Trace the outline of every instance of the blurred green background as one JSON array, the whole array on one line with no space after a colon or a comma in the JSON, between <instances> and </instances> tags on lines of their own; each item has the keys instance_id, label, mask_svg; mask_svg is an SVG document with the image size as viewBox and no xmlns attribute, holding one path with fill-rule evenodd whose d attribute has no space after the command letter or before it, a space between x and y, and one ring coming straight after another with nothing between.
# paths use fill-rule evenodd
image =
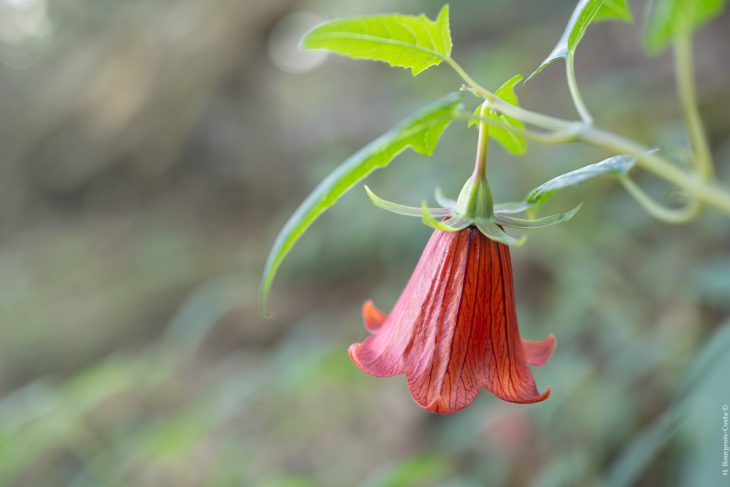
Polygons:
<instances>
[{"instance_id":1,"label":"blurred green background","mask_svg":"<svg viewBox=\"0 0 730 487\"><path fill-rule=\"evenodd\" d=\"M412 402L402 377L378 380L362 373L347 359L347 346L365 337L358 310L369 297L390 310L430 234L417 220L400 218L374 208L359 187L316 223L285 262L272 293L273 320L260 317L257 300L258 282L268 248L285 220L319 180L347 156L422 105L461 85L448 69L431 69L415 79L405 70L296 51L296 43L305 30L323 19L376 12L437 13L441 2L409 0L178 0L0 0L0 486L137 486L396 487L419 486L729 486L722 472L722 405L730 403L730 219L712 211L690 225L675 227L653 221L613 180L599 181L557 196L546 211L586 203L571 223L535 233L513 255L520 327L524 338L559 337L553 361L535 372L540 387L553 386L550 400L529 406L501 403L485 391L468 409L451 417L428 414ZM601 23L590 28L575 61L584 96L599 125L681 156L687 148L675 97L670 53L647 59L640 48L646 1L631 1L637 24ZM536 68L558 38L575 3L566 1L462 0L451 4L454 56L488 88ZM475 142L474 130L454 122L431 160L407 153L367 181L381 197L417 206L438 185L453 197L470 172ZM700 102L721 179L730 185L730 63L730 21L727 14L698 33L695 48ZM516 200L545 179L611 155L571 143L561 147L530 146L527 157L516 160L494 145L488 169L497 201ZM558 62L519 91L523 105L559 116L575 117ZM672 197L672 190L648 175L638 180L655 195Z\"/></svg>"}]
</instances>

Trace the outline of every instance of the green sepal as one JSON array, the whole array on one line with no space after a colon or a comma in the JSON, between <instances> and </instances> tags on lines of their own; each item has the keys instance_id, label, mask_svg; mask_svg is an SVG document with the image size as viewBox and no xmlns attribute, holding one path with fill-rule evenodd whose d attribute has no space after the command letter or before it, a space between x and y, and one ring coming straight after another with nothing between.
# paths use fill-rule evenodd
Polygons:
<instances>
[{"instance_id":1,"label":"green sepal","mask_svg":"<svg viewBox=\"0 0 730 487\"><path fill-rule=\"evenodd\" d=\"M497 225L497 223L492 220L482 221L476 223L476 226L483 235L490 239L510 246L514 246L518 247L523 245L526 240L526 235L518 239L509 235Z\"/></svg>"},{"instance_id":2,"label":"green sepal","mask_svg":"<svg viewBox=\"0 0 730 487\"><path fill-rule=\"evenodd\" d=\"M459 226L452 226L445 222L438 221L430 211L425 201L422 201L421 212L422 221L425 225L430 227L436 230L448 232L456 232L461 230L469 225Z\"/></svg>"},{"instance_id":3,"label":"green sepal","mask_svg":"<svg viewBox=\"0 0 730 487\"><path fill-rule=\"evenodd\" d=\"M467 219L461 218L453 216L444 221L445 224L449 226L458 230L462 230L475 223Z\"/></svg>"},{"instance_id":4,"label":"green sepal","mask_svg":"<svg viewBox=\"0 0 730 487\"><path fill-rule=\"evenodd\" d=\"M528 203L525 201L520 202L509 202L497 204L494 205L494 211L495 215L515 214L522 213L528 210L535 205Z\"/></svg>"},{"instance_id":5,"label":"green sepal","mask_svg":"<svg viewBox=\"0 0 730 487\"><path fill-rule=\"evenodd\" d=\"M437 203L443 207L450 208L454 208L457 202L456 201L445 196L443 192L440 187L436 187L434 196Z\"/></svg>"},{"instance_id":6,"label":"green sepal","mask_svg":"<svg viewBox=\"0 0 730 487\"><path fill-rule=\"evenodd\" d=\"M520 229L539 229L563 223L569 220L580 210L582 203L568 211L532 220L528 219L523 219L503 215L505 214L496 213L495 218L498 224L513 228Z\"/></svg>"},{"instance_id":7,"label":"green sepal","mask_svg":"<svg viewBox=\"0 0 730 487\"><path fill-rule=\"evenodd\" d=\"M391 202L383 199L374 194L367 185L363 185L368 196L374 205L385 210L399 215L413 217L422 217L422 209L418 207L414 207ZM449 208L427 208L432 215L439 217L445 217L450 216L451 212Z\"/></svg>"}]
</instances>

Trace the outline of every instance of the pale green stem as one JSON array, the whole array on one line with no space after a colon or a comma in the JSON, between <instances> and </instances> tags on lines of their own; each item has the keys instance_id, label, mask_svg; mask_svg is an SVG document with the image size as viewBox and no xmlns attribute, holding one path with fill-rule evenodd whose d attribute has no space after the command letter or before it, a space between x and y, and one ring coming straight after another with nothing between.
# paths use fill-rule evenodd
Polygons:
<instances>
[{"instance_id":1,"label":"pale green stem","mask_svg":"<svg viewBox=\"0 0 730 487\"><path fill-rule=\"evenodd\" d=\"M648 213L656 218L669 223L683 223L691 220L699 213L700 207L699 203L695 200L690 200L683 208L669 208L657 202L642 190L634 181L627 177L622 177L621 181L624 187Z\"/></svg>"},{"instance_id":2,"label":"pale green stem","mask_svg":"<svg viewBox=\"0 0 730 487\"><path fill-rule=\"evenodd\" d=\"M486 117L476 117L472 114L466 112L458 111L454 113L454 118L466 121L488 121L490 126L502 128L511 132L517 135L536 142L546 144L559 144L569 142L575 140L582 127L582 123L576 122L569 127L558 131L540 133L510 125L497 119L489 119Z\"/></svg>"},{"instance_id":3,"label":"pale green stem","mask_svg":"<svg viewBox=\"0 0 730 487\"><path fill-rule=\"evenodd\" d=\"M676 39L674 43L675 75L679 100L684 116L691 144L694 154L694 163L700 175L707 180L712 179L714 172L712 157L702 120L699 113L695 86L691 39L688 34Z\"/></svg>"},{"instance_id":4,"label":"pale green stem","mask_svg":"<svg viewBox=\"0 0 730 487\"><path fill-rule=\"evenodd\" d=\"M730 214L730 192L713 182L705 180L695 173L689 173L679 168L665 159L651 152L649 148L623 137L591 127L584 127L579 134L578 138L594 145L608 149L616 153L631 155L637 159L637 163L646 170L654 173L682 189L691 197Z\"/></svg>"},{"instance_id":5,"label":"pale green stem","mask_svg":"<svg viewBox=\"0 0 730 487\"><path fill-rule=\"evenodd\" d=\"M468 75L462 67L451 58L446 58L445 60L473 91L480 97L490 101L490 107L508 115L523 121L546 129L559 130L566 128L566 124L573 123L559 118L533 112L505 102L498 97L493 93L480 85Z\"/></svg>"},{"instance_id":6,"label":"pale green stem","mask_svg":"<svg viewBox=\"0 0 730 487\"><path fill-rule=\"evenodd\" d=\"M474 179L477 180L482 179L486 177L486 165L488 153L489 121L488 115L489 113L489 102L485 100L481 105L480 114L480 119L478 123L479 128L478 143L474 171Z\"/></svg>"},{"instance_id":7,"label":"pale green stem","mask_svg":"<svg viewBox=\"0 0 730 487\"><path fill-rule=\"evenodd\" d=\"M565 61L567 82L572 99L582 121L588 125L592 125L593 120L583 100L577 85L574 66L574 59L573 55L568 55Z\"/></svg>"},{"instance_id":8,"label":"pale green stem","mask_svg":"<svg viewBox=\"0 0 730 487\"><path fill-rule=\"evenodd\" d=\"M650 153L650 149L627 138L581 123L577 139L607 149L615 153L627 154L635 157L639 165L670 182L685 191L689 196L730 214L730 193L722 187L695 174L686 172L660 156ZM478 96L490 101L491 107L526 123L557 132L570 130L576 128L576 122L536 113L505 102L473 80L453 59L447 57L446 61Z\"/></svg>"}]
</instances>

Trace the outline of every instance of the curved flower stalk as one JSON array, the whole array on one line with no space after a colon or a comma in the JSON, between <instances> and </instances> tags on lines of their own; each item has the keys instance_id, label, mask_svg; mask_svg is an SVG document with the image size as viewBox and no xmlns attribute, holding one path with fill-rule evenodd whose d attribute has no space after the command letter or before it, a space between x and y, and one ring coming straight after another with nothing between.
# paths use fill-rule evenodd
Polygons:
<instances>
[{"instance_id":1,"label":"curved flower stalk","mask_svg":"<svg viewBox=\"0 0 730 487\"><path fill-rule=\"evenodd\" d=\"M412 397L422 407L435 413L453 413L468 406L484 387L502 400L517 403L533 403L545 400L550 394L550 387L540 394L529 366L543 366L553 353L556 343L553 334L538 342L522 340L519 334L515 309L510 251L507 245L486 237L474 225L455 232L434 231L407 285L390 314L386 315L370 301L365 302L362 312L365 327L372 334L362 342L351 345L349 354L354 363L366 373L379 377L405 374Z\"/></svg>"}]
</instances>

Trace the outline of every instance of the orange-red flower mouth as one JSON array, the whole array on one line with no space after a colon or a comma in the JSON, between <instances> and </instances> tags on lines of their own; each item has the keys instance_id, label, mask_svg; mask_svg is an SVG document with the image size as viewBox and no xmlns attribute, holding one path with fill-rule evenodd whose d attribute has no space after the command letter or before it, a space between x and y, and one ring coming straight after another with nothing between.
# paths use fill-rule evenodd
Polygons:
<instances>
[{"instance_id":1,"label":"orange-red flower mouth","mask_svg":"<svg viewBox=\"0 0 730 487\"><path fill-rule=\"evenodd\" d=\"M550 395L550 389L539 392L529 366L540 366L546 364L554 350L556 342L552 335L539 343L520 339L515 310L510 253L508 246L489 239L472 226L458 232L434 231L406 287L389 315L382 312L369 300L363 305L363 318L366 329L372 334L363 341L350 346L349 354L354 363L367 373L379 377L386 377L405 373L412 397L423 408L436 413L453 413L468 406L484 387L502 400L518 403L531 403L543 401Z\"/></svg>"}]
</instances>

